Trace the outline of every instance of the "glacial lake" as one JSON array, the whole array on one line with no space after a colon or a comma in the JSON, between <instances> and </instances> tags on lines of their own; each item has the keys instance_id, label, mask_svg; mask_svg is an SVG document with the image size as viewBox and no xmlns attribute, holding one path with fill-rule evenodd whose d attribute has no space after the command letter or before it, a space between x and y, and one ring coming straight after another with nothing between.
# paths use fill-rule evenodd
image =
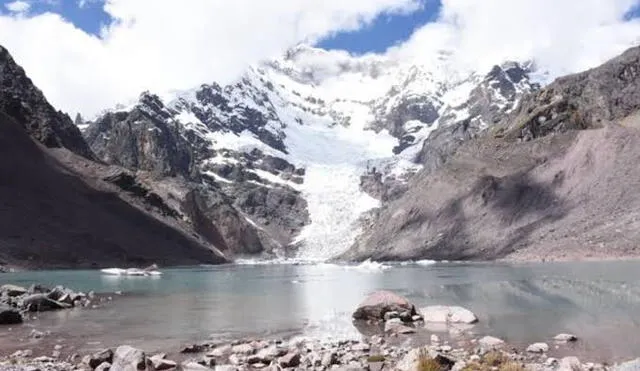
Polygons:
<instances>
[{"instance_id":1,"label":"glacial lake","mask_svg":"<svg viewBox=\"0 0 640 371\"><path fill-rule=\"evenodd\" d=\"M598 262L526 264L472 263L404 264L345 266L327 264L307 265L231 265L166 269L161 277L118 277L101 275L100 271L49 271L0 274L0 282L27 286L35 282L53 286L59 284L84 292L109 293L120 291L125 295L116 295L96 309L73 310L42 314L39 318L11 330L0 328L0 344L7 344L32 328L52 332L50 336L76 342L84 350L127 343L149 350L162 350L182 344L209 339L226 339L247 336L283 336L301 334L333 339L359 338L359 334L351 323L350 314L367 294L380 289L392 290L409 298L419 307L429 305L459 305L471 309L481 320L472 330L476 334L500 337L517 346L525 346L530 343L549 340L558 333L567 332L579 335L578 351L607 360L640 356L640 261Z\"/></svg>"}]
</instances>

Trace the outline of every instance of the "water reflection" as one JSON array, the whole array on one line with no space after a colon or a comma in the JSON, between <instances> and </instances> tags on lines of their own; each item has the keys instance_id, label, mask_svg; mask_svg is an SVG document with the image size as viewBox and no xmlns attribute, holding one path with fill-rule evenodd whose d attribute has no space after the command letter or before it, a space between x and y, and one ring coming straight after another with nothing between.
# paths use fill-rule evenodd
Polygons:
<instances>
[{"instance_id":1,"label":"water reflection","mask_svg":"<svg viewBox=\"0 0 640 371\"><path fill-rule=\"evenodd\" d=\"M324 264L313 266L280 265L268 266L229 266L166 270L162 277L122 277L104 276L95 271L26 272L2 275L6 282L27 286L33 283L56 283L84 291L109 292L122 291L126 294L95 310L75 310L42 315L39 321L31 323L67 338L98 339L103 343L94 347L123 343L139 344L150 350L188 341L249 334L282 333L304 330L313 335L337 338L358 336L349 315L367 294L380 289L392 290L408 297L419 306L434 305L460 305L471 309L481 319L474 331L502 337L516 344L545 340L560 332L578 333L585 341L583 346L618 355L633 354L640 346L640 337L636 337L640 324L640 262L609 262L603 263L531 264L514 266L503 264L466 264L406 265L385 269L379 266L347 267Z\"/></svg>"}]
</instances>

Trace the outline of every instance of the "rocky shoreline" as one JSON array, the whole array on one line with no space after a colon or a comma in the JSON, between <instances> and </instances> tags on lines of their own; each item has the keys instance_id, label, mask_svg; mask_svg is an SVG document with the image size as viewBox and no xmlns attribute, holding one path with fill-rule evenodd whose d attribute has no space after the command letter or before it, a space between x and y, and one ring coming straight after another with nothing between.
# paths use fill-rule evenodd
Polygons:
<instances>
[{"instance_id":1,"label":"rocky shoreline","mask_svg":"<svg viewBox=\"0 0 640 371\"><path fill-rule=\"evenodd\" d=\"M573 334L559 334L547 343L542 342L529 345L526 349L518 349L495 337L475 334L472 327L479 319L470 311L462 307L430 306L419 309L405 298L392 292L378 291L366 298L353 313L354 324L363 334L360 340L327 341L301 336L282 339L239 339L231 341L211 341L176 347L164 353L152 353L124 345L87 354L71 353L73 348L57 344L47 349L22 349L9 354L0 354L0 370L13 371L34 371L91 370L106 371L165 370L202 371L296 370L319 371L331 370L350 371L364 370L373 371L393 370L402 371L623 371L640 370L640 359L616 365L581 362L577 357L553 357L549 354L563 348L570 352L570 345L581 341ZM68 306L91 307L92 293L86 295L59 287L49 290L36 286L27 289L16 286L7 285L0 287L0 298L17 313L40 310L47 307L32 307L26 299L34 295L32 291L42 289L39 298L45 297L57 303L63 303L68 300L65 295L79 297ZM422 328L447 327L448 336L432 334L425 339L418 335Z\"/></svg>"}]
</instances>

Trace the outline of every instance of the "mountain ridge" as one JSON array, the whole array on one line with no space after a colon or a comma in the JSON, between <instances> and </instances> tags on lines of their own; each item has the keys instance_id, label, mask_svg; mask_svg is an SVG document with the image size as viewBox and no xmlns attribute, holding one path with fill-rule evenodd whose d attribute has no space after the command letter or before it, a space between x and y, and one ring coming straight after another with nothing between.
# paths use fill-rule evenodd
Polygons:
<instances>
[{"instance_id":1,"label":"mountain ridge","mask_svg":"<svg viewBox=\"0 0 640 371\"><path fill-rule=\"evenodd\" d=\"M92 148L103 161L114 162L133 171L152 171L161 176L174 176L177 172L152 170L168 168L167 158L159 158L140 164L133 160L143 151L141 143L155 143L148 148L163 148L163 142L149 138L152 131L164 132L167 125L176 129L176 140L191 152L189 165L183 164L177 174L195 181L205 180L209 188L221 190L237 213L248 218L249 226L264 231L257 248L234 243L234 254L263 251L280 256L294 257L305 260L324 260L349 247L360 232L359 217L381 205L361 183L367 169L385 173L380 179L401 185L423 165L416 160L421 152L421 144L431 131L459 124L465 120L472 123L474 132L484 130L490 117L510 110L522 94L537 87L528 78L528 67L512 62L496 66L486 74L468 73L463 77L438 75L446 66L444 58L434 70L424 67L403 65L370 57L329 61L312 59L330 57L331 53L308 48L299 48L281 58L252 67L236 83L224 86L213 83L163 99L150 93L143 93L138 102L122 110L105 113L86 128L84 134ZM248 209L239 190L251 184L253 194L273 193L277 189L281 196L257 215L253 206ZM122 129L109 129L108 122L115 116L128 116L142 110L157 121L142 120L145 124L138 129L132 129L136 121L121 120ZM171 140L165 152L170 153L175 146ZM298 216L290 222L291 211ZM268 241L279 241L270 248ZM278 163L288 171L274 167ZM280 228L268 228L275 222ZM266 167L264 159L270 159Z\"/></svg>"}]
</instances>

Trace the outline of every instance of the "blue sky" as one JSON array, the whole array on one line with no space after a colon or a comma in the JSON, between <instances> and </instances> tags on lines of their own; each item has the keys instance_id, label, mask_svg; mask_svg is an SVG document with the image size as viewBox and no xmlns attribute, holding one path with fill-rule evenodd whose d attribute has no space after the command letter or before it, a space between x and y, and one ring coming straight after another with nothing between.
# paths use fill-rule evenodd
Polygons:
<instances>
[{"instance_id":1,"label":"blue sky","mask_svg":"<svg viewBox=\"0 0 640 371\"><path fill-rule=\"evenodd\" d=\"M422 9L412 13L404 15L396 15L392 16L384 15L379 16L368 26L358 31L354 32L340 33L320 42L318 46L328 49L345 49L357 54L369 52L383 52L389 47L399 43L408 39L418 27L435 20L438 14L440 7L440 1L424 1Z\"/></svg>"},{"instance_id":2,"label":"blue sky","mask_svg":"<svg viewBox=\"0 0 640 371\"><path fill-rule=\"evenodd\" d=\"M415 29L435 19L440 7L440 0L425 0L422 9L412 13L392 16L386 15L379 16L368 26L360 30L352 32L339 33L321 41L318 45L323 48L348 50L353 53L358 54L369 52L382 52L389 47L408 39ZM103 11L103 2L99 0L86 0L81 8L78 0L25 0L31 3L31 15L46 12L54 12L60 14L66 19L72 22L75 26L93 34L98 34L102 25L109 23L110 19L109 15ZM16 0L0 0L3 10L5 5Z\"/></svg>"}]
</instances>

